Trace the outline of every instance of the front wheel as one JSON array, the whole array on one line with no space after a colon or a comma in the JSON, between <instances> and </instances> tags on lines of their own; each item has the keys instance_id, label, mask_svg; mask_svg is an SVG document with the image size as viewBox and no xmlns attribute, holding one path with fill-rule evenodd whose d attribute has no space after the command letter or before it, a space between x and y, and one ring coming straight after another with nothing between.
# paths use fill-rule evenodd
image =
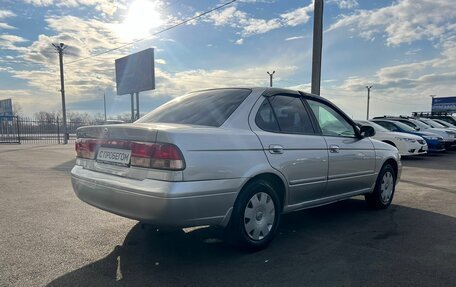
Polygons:
<instances>
[{"instance_id":1,"label":"front wheel","mask_svg":"<svg viewBox=\"0 0 456 287\"><path fill-rule=\"evenodd\" d=\"M253 251L260 250L268 246L273 238L280 220L281 208L279 199L272 185L267 181L260 179L249 183L241 192L234 206L232 216L227 231L230 238L239 246Z\"/></svg>"},{"instance_id":2,"label":"front wheel","mask_svg":"<svg viewBox=\"0 0 456 287\"><path fill-rule=\"evenodd\" d=\"M365 195L366 201L370 208L379 209L385 209L391 204L394 194L395 190L396 178L395 172L393 168L390 164L385 164L382 168L377 179L375 187L373 193Z\"/></svg>"}]
</instances>

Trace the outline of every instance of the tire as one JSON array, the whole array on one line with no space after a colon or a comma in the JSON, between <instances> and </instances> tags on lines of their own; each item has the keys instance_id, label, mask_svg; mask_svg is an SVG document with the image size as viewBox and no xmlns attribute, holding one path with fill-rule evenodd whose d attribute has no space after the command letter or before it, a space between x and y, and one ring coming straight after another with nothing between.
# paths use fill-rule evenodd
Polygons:
<instances>
[{"instance_id":1,"label":"tire","mask_svg":"<svg viewBox=\"0 0 456 287\"><path fill-rule=\"evenodd\" d=\"M254 251L258 251L267 247L272 240L277 230L279 223L282 210L279 198L272 184L267 181L262 179L258 179L251 182L243 188L234 205L233 210L229 224L226 230L226 234L230 242L245 250Z\"/></svg>"},{"instance_id":2,"label":"tire","mask_svg":"<svg viewBox=\"0 0 456 287\"><path fill-rule=\"evenodd\" d=\"M382 168L378 176L375 187L373 193L367 194L365 195L365 199L369 207L375 209L384 209L388 208L392 201L395 192L396 176L395 172L393 168L390 164L385 164Z\"/></svg>"}]
</instances>

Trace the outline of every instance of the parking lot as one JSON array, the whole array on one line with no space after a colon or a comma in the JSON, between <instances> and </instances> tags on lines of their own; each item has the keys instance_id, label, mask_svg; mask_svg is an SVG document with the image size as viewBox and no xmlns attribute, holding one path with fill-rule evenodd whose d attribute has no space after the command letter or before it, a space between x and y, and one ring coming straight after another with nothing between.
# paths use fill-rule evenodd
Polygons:
<instances>
[{"instance_id":1,"label":"parking lot","mask_svg":"<svg viewBox=\"0 0 456 287\"><path fill-rule=\"evenodd\" d=\"M382 211L369 210L361 197L284 216L279 229L279 234L268 249L255 253L243 253L223 243L219 228L186 229L177 231L162 231L94 208L78 200L72 191L69 172L74 162L73 145L0 145L0 286L264 286L454 286L456 279L456 152L403 159L403 174L391 207Z\"/></svg>"}]
</instances>

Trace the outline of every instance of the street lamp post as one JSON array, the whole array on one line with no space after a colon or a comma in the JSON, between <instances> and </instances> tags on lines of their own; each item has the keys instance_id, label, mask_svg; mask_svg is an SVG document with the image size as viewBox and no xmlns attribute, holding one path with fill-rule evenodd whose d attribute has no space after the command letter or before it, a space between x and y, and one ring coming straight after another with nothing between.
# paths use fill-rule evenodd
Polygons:
<instances>
[{"instance_id":1,"label":"street lamp post","mask_svg":"<svg viewBox=\"0 0 456 287\"><path fill-rule=\"evenodd\" d=\"M268 70L267 73L269 75L270 81L270 87L273 87L273 76L275 73L275 69L271 74Z\"/></svg>"},{"instance_id":2,"label":"street lamp post","mask_svg":"<svg viewBox=\"0 0 456 287\"><path fill-rule=\"evenodd\" d=\"M373 86L371 84L370 86L366 86L368 94L367 92L367 113L366 120L369 120L369 115L370 99L370 91Z\"/></svg>"}]
</instances>

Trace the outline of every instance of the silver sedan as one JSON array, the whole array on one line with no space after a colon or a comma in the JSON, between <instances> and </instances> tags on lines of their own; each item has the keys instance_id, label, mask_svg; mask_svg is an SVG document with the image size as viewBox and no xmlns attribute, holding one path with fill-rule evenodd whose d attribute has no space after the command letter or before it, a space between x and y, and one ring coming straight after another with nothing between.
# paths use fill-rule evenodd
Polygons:
<instances>
[{"instance_id":1,"label":"silver sedan","mask_svg":"<svg viewBox=\"0 0 456 287\"><path fill-rule=\"evenodd\" d=\"M369 207L383 209L390 205L401 170L400 156L393 146L368 138L376 132L369 126L358 127L345 113L324 98L297 91L271 88L228 88L198 91L175 99L154 110L134 123L83 127L78 129L76 146L77 160L71 172L73 188L80 199L96 207L126 217L161 226L180 226L217 225L225 227L230 238L241 246L260 250L269 244L276 231L282 214L338 201L363 194Z\"/></svg>"}]
</instances>

